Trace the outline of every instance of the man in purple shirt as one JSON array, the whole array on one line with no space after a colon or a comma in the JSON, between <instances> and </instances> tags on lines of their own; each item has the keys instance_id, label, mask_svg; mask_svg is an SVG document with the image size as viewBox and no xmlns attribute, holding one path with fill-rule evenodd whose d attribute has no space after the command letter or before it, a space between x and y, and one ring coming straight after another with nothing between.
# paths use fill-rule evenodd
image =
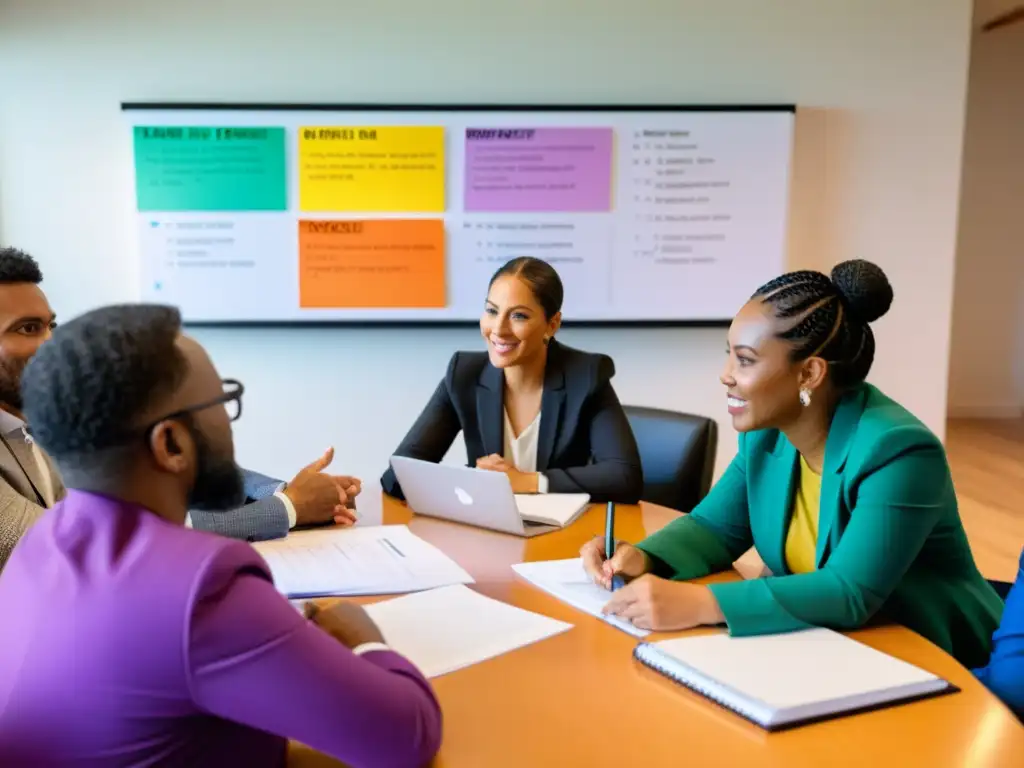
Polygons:
<instances>
[{"instance_id":1,"label":"man in purple shirt","mask_svg":"<svg viewBox=\"0 0 1024 768\"><path fill-rule=\"evenodd\" d=\"M295 739L358 768L416 766L429 763L440 746L442 717L430 684L412 664L389 649L364 610L347 603L303 617L275 590L266 564L249 544L184 527L189 508L220 510L239 503L242 485L234 454L230 422L241 414L242 385L219 377L201 345L181 334L180 315L169 306L113 306L87 313L57 330L24 371L22 389L34 437L57 463L69 492L66 498L45 513L16 546L0 578L0 766L283 766L289 739Z\"/></svg>"}]
</instances>

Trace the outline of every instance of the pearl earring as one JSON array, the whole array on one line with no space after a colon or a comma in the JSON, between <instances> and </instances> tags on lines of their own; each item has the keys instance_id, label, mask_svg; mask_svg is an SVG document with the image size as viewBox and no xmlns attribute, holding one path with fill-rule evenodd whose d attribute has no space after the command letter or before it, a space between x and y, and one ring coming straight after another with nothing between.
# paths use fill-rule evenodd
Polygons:
<instances>
[{"instance_id":1,"label":"pearl earring","mask_svg":"<svg viewBox=\"0 0 1024 768\"><path fill-rule=\"evenodd\" d=\"M811 403L811 391L806 387L800 389L799 394L799 400L803 407L808 407Z\"/></svg>"}]
</instances>

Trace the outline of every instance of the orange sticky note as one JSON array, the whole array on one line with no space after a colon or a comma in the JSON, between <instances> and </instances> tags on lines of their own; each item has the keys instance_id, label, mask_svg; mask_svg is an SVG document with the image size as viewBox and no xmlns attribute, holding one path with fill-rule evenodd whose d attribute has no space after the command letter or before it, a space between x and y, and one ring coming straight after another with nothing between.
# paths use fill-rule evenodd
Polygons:
<instances>
[{"instance_id":1,"label":"orange sticky note","mask_svg":"<svg viewBox=\"0 0 1024 768\"><path fill-rule=\"evenodd\" d=\"M372 220L299 220L299 282L300 306L304 308L441 308L446 306L445 242L444 222L440 219L376 219Z\"/></svg>"}]
</instances>

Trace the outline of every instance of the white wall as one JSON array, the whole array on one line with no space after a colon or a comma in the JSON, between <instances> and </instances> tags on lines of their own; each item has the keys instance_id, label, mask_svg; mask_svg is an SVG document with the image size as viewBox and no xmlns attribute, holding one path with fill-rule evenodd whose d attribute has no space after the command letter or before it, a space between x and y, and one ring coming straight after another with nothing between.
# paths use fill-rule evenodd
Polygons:
<instances>
[{"instance_id":1,"label":"white wall","mask_svg":"<svg viewBox=\"0 0 1024 768\"><path fill-rule=\"evenodd\" d=\"M117 107L122 100L668 102L796 102L806 109L798 119L791 242L793 266L828 266L847 257L877 260L889 273L898 295L892 312L877 325L879 352L873 379L943 435L954 249L970 15L969 0L613 0L524 0L503 4L453 0L304 0L289 6L277 0L178 0L172 4L127 0L35 0L0 9L0 230L3 240L35 252L49 276L44 287L65 317L99 304L134 298L135 279L130 142ZM333 441L342 468L374 478L435 385L452 351L481 345L470 330L206 330L198 334L224 372L247 383L246 413L237 429L240 459L251 466L287 475ZM615 381L622 400L724 416L724 396L717 378L723 358L723 330L579 330L565 333L565 342L613 354L620 372ZM735 450L735 436L724 418L718 472Z\"/></svg>"},{"instance_id":2,"label":"white wall","mask_svg":"<svg viewBox=\"0 0 1024 768\"><path fill-rule=\"evenodd\" d=\"M1000 418L1019 416L1024 405L1024 22L985 33L976 33L972 42L966 121L949 382L950 415ZM983 14L979 3L979 14L984 21L992 16Z\"/></svg>"}]
</instances>

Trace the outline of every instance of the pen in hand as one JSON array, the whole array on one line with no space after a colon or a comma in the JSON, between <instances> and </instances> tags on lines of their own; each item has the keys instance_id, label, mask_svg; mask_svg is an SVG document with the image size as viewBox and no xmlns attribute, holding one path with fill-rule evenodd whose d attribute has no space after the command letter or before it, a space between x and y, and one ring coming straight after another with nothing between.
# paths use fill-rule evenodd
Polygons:
<instances>
[{"instance_id":1,"label":"pen in hand","mask_svg":"<svg viewBox=\"0 0 1024 768\"><path fill-rule=\"evenodd\" d=\"M605 551L605 560L606 562L612 558L615 552L614 520L615 514L614 502L608 501L606 510ZM612 574L611 581L610 590L615 591L624 585L623 577L617 574Z\"/></svg>"}]
</instances>

